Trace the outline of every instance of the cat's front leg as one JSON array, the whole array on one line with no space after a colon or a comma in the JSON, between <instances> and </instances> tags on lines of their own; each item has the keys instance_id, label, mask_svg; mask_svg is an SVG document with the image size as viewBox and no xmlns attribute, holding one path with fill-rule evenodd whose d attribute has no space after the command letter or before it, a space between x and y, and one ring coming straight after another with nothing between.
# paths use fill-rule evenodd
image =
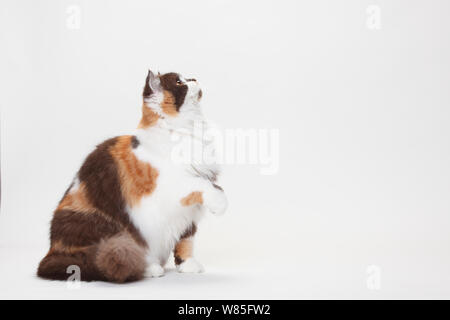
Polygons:
<instances>
[{"instance_id":1,"label":"cat's front leg","mask_svg":"<svg viewBox=\"0 0 450 320\"><path fill-rule=\"evenodd\" d=\"M205 189L203 195L204 205L209 211L215 215L220 215L224 214L226 210L228 205L228 201L226 196L222 188L212 182L209 187Z\"/></svg>"},{"instance_id":2,"label":"cat's front leg","mask_svg":"<svg viewBox=\"0 0 450 320\"><path fill-rule=\"evenodd\" d=\"M195 224L191 224L193 225L180 237L180 239L175 246L174 251L175 264L178 272L185 273L199 273L204 271L203 267L193 256L193 245L194 235L197 229Z\"/></svg>"},{"instance_id":3,"label":"cat's front leg","mask_svg":"<svg viewBox=\"0 0 450 320\"><path fill-rule=\"evenodd\" d=\"M180 200L182 206L189 206L199 204L204 206L212 213L216 215L222 215L226 210L228 205L228 201L222 188L215 184L204 180L200 182L202 183L196 185L195 189L199 191L194 191L190 193L184 197Z\"/></svg>"}]
</instances>

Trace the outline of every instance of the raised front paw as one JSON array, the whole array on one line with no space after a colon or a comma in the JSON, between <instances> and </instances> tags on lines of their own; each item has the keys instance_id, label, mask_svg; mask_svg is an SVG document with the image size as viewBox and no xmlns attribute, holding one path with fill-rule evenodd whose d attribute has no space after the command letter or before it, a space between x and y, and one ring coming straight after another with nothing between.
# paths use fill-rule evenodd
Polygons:
<instances>
[{"instance_id":1,"label":"raised front paw","mask_svg":"<svg viewBox=\"0 0 450 320\"><path fill-rule=\"evenodd\" d=\"M150 264L146 271L146 276L149 277L160 277L164 275L164 269L161 265L154 263L155 264Z\"/></svg>"},{"instance_id":2,"label":"raised front paw","mask_svg":"<svg viewBox=\"0 0 450 320\"><path fill-rule=\"evenodd\" d=\"M226 211L228 204L228 202L224 192L222 190L218 189L215 188L205 193L204 205L209 211L215 215L222 215Z\"/></svg>"},{"instance_id":3,"label":"raised front paw","mask_svg":"<svg viewBox=\"0 0 450 320\"><path fill-rule=\"evenodd\" d=\"M204 272L204 268L203 267L196 259L191 257L181 263L182 264L177 265L177 271L181 273L199 273Z\"/></svg>"}]
</instances>

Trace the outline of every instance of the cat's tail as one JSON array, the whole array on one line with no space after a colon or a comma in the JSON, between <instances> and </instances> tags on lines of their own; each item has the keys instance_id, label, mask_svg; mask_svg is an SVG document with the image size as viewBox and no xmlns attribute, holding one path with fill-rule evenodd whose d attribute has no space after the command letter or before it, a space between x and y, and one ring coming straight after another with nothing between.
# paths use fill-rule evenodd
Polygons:
<instances>
[{"instance_id":1,"label":"cat's tail","mask_svg":"<svg viewBox=\"0 0 450 320\"><path fill-rule=\"evenodd\" d=\"M106 281L122 283L123 282L135 281L143 278L145 273L146 265L145 255L146 253L144 248L136 243L134 239L127 233L121 233L102 241L96 245L80 248L51 248L49 252L40 263L38 268L37 275L43 278L55 280L66 280L75 272L79 272L79 279L85 281Z\"/></svg>"},{"instance_id":2,"label":"cat's tail","mask_svg":"<svg viewBox=\"0 0 450 320\"><path fill-rule=\"evenodd\" d=\"M144 276L147 265L145 257L146 255L146 249L141 246L127 233L122 233L99 243L95 259L95 265L99 270L109 281L116 282L136 281L142 279Z\"/></svg>"}]
</instances>

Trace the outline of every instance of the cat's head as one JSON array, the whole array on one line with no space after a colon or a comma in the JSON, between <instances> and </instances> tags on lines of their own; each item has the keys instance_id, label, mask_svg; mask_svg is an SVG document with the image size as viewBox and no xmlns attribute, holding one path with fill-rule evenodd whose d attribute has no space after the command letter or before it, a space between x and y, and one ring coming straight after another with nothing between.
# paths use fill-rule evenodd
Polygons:
<instances>
[{"instance_id":1,"label":"cat's head","mask_svg":"<svg viewBox=\"0 0 450 320\"><path fill-rule=\"evenodd\" d=\"M173 72L155 75L150 69L147 75L143 92L143 121L146 116L150 118L156 114L161 118L174 123L182 123L183 120L187 120L189 117L194 118L201 114L199 103L202 96L202 92L196 79L192 78L186 78L179 74ZM152 117L151 122L156 121ZM141 124L142 127L142 119Z\"/></svg>"}]
</instances>

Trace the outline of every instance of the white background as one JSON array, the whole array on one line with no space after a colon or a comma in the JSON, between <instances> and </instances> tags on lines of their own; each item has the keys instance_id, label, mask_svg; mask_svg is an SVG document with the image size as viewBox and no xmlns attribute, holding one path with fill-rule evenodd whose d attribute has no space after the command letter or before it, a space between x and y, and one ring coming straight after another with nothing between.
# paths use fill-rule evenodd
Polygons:
<instances>
[{"instance_id":1,"label":"white background","mask_svg":"<svg viewBox=\"0 0 450 320\"><path fill-rule=\"evenodd\" d=\"M450 91L450 3L444 0L250 1L31 1L2 0L0 17L1 159L2 196L0 220L0 297L5 298L354 298L450 298ZM227 214L220 218L208 216L199 226L196 255L206 268L205 275L182 275L169 268L166 277L129 284L83 283L79 290L68 290L64 282L43 281L35 277L36 266L48 249L48 228L52 212L90 148L106 138L131 131L140 119L141 92L148 67L164 72L175 71L200 79L204 92L203 107L208 117L224 128L280 129L278 174L264 176L257 165L226 165L221 181L231 203ZM378 5L381 10L381 30L372 30L366 26L368 5ZM81 9L80 29L71 29L66 9L75 4ZM366 272L372 264L381 272L379 290L367 285L373 275Z\"/></svg>"}]
</instances>

